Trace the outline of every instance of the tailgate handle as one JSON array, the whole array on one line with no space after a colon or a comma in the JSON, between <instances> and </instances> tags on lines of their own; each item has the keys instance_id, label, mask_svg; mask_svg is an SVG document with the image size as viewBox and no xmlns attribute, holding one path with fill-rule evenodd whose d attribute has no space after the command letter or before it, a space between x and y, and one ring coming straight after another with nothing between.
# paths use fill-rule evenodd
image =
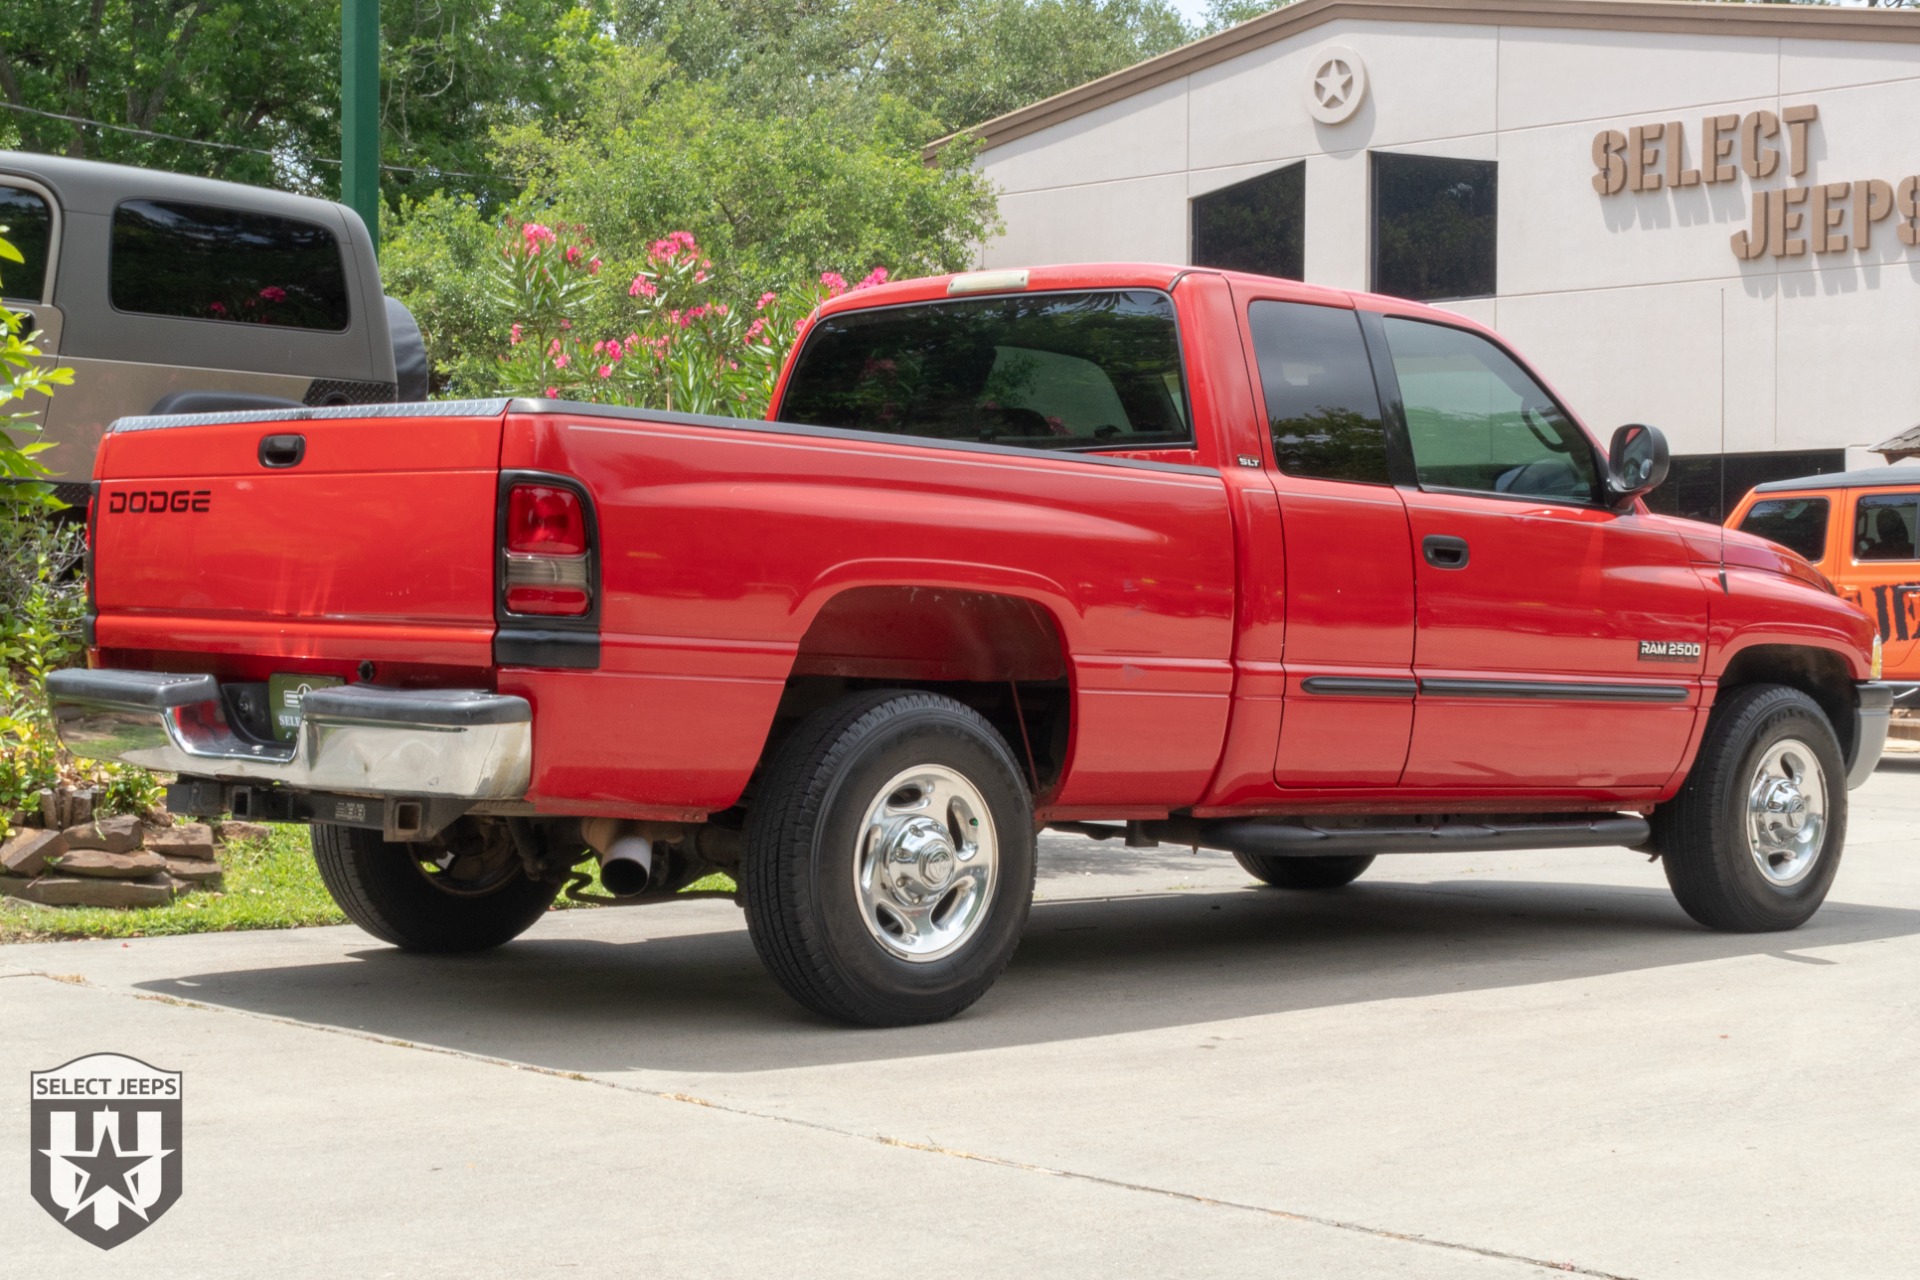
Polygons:
<instances>
[{"instance_id":1,"label":"tailgate handle","mask_svg":"<svg viewBox=\"0 0 1920 1280\"><path fill-rule=\"evenodd\" d=\"M263 437L259 445L258 458L261 465L270 468L289 468L297 465L303 460L306 444L304 436L297 434L280 434Z\"/></svg>"}]
</instances>

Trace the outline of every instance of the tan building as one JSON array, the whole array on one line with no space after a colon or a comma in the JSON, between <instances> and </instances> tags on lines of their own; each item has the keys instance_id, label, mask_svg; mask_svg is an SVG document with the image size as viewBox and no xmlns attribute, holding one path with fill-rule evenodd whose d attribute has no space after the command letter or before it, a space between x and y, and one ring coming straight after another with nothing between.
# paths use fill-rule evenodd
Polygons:
<instances>
[{"instance_id":1,"label":"tan building","mask_svg":"<svg viewBox=\"0 0 1920 1280\"><path fill-rule=\"evenodd\" d=\"M1650 421L1667 431L1680 462L1662 497L1669 509L1713 515L1724 439L1730 500L1759 480L1881 463L1865 450L1920 421L1920 12L1627 0L1303 0L1289 7L981 126L980 168L1000 187L1005 231L984 248L984 266L1118 259L1237 267L1433 301L1501 329L1602 436L1622 421Z\"/></svg>"}]
</instances>

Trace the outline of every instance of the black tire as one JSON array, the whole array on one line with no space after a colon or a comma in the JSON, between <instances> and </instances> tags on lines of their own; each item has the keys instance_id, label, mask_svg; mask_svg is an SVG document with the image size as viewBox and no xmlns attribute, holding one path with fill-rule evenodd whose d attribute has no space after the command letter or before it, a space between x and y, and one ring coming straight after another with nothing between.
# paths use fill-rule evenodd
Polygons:
<instances>
[{"instance_id":1,"label":"black tire","mask_svg":"<svg viewBox=\"0 0 1920 1280\"><path fill-rule=\"evenodd\" d=\"M333 899L351 921L375 937L407 950L436 953L472 952L491 948L512 940L538 920L557 895L558 885L529 879L511 849L498 847L505 831L485 832L464 820L454 825L435 846L388 843L375 831L318 823L311 824L312 844L319 873ZM486 858L485 872L460 889L443 888L422 865L422 859L437 856Z\"/></svg>"},{"instance_id":2,"label":"black tire","mask_svg":"<svg viewBox=\"0 0 1920 1280\"><path fill-rule=\"evenodd\" d=\"M1310 856L1281 856L1234 853L1235 861L1251 875L1270 886L1299 890L1327 890L1343 887L1356 879L1368 869L1374 860L1374 855Z\"/></svg>"},{"instance_id":3,"label":"black tire","mask_svg":"<svg viewBox=\"0 0 1920 1280\"><path fill-rule=\"evenodd\" d=\"M776 982L801 1004L833 1019L868 1026L908 1025L948 1019L979 1000L1008 964L1025 928L1035 881L1035 842L1030 795L1018 762L1000 735L977 712L950 698L922 692L879 690L852 695L807 717L777 750L763 776L748 818L740 883L752 943ZM882 942L856 879L864 862L862 824L901 774L925 766L939 767L963 778L986 806L996 847L992 875L951 951L925 959L908 959Z\"/></svg>"},{"instance_id":4,"label":"black tire","mask_svg":"<svg viewBox=\"0 0 1920 1280\"><path fill-rule=\"evenodd\" d=\"M1652 849L1660 853L1669 885L1686 913L1704 926L1728 932L1761 932L1794 929L1820 907L1837 873L1845 840L1847 813L1846 775L1840 748L1830 722L1817 704L1801 691L1781 685L1752 685L1733 690L1714 706L1698 758L1677 797L1654 812ZM1821 774L1826 819L1809 867L1795 884L1774 883L1761 868L1747 829L1749 800L1761 764L1774 747L1790 739L1805 744Z\"/></svg>"}]
</instances>

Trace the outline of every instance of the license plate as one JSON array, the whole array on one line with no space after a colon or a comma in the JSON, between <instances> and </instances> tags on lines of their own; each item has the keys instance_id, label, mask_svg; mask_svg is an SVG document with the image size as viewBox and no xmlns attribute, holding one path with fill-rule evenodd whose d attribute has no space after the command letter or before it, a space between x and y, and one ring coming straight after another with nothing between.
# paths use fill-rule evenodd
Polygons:
<instances>
[{"instance_id":1,"label":"license plate","mask_svg":"<svg viewBox=\"0 0 1920 1280\"><path fill-rule=\"evenodd\" d=\"M275 739L282 741L291 741L297 737L303 716L301 699L311 690L336 686L346 683L343 678L300 674L275 674L269 680L269 702Z\"/></svg>"}]
</instances>

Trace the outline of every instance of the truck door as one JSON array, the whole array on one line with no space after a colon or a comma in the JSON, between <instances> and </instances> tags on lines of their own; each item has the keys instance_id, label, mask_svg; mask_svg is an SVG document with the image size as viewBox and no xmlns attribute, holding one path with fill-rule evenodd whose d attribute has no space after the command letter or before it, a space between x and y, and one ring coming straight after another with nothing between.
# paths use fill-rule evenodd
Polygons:
<instances>
[{"instance_id":1,"label":"truck door","mask_svg":"<svg viewBox=\"0 0 1920 1280\"><path fill-rule=\"evenodd\" d=\"M1413 722L1414 585L1407 518L1402 498L1390 481L1385 430L1372 366L1357 314L1348 308L1255 296L1247 298L1247 322L1278 468L1272 478L1280 507L1285 559L1285 693L1273 778L1283 788L1394 786L1401 776Z\"/></svg>"},{"instance_id":2,"label":"truck door","mask_svg":"<svg viewBox=\"0 0 1920 1280\"><path fill-rule=\"evenodd\" d=\"M1915 650L1920 649L1920 551L1916 547L1916 534L1920 534L1920 490L1859 492L1854 505L1852 531L1843 579L1850 593L1875 620L1882 640L1884 675L1890 679L1913 680L1920 667Z\"/></svg>"},{"instance_id":3,"label":"truck door","mask_svg":"<svg viewBox=\"0 0 1920 1280\"><path fill-rule=\"evenodd\" d=\"M1677 768L1693 725L1706 636L1707 592L1679 537L1633 511L1619 512L1603 501L1603 464L1590 440L1519 363L1485 336L1453 326L1390 316L1380 321L1414 466L1415 484L1405 489L1418 603L1415 669L1420 686L1404 786L1500 790L1657 787Z\"/></svg>"}]
</instances>

